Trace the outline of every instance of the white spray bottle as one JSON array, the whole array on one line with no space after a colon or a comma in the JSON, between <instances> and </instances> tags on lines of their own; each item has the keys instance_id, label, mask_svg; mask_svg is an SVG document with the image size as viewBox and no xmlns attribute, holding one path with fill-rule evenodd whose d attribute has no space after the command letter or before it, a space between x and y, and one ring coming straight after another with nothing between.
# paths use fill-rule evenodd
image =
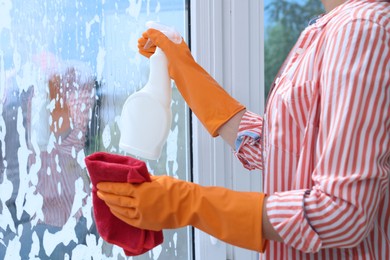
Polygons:
<instances>
[{"instance_id":1,"label":"white spray bottle","mask_svg":"<svg viewBox=\"0 0 390 260\"><path fill-rule=\"evenodd\" d=\"M157 47L155 52L150 58L150 70L149 79L145 86L139 91L129 96L126 101L123 107L119 125L121 133L119 147L126 152L136 156L151 160L156 160L160 158L163 146L166 142L172 122L171 101L172 92L171 81L168 71L168 62L166 57L162 50ZM165 34L169 39L176 43L180 43L182 38L179 34L171 28L154 22L146 22L147 27L159 30Z\"/></svg>"}]
</instances>

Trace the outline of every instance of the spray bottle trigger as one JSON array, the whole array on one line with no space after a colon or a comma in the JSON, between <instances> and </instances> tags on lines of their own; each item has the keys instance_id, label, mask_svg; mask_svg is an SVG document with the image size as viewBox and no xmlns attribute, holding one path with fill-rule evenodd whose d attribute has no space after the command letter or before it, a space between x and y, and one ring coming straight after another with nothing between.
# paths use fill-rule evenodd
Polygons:
<instances>
[{"instance_id":1,"label":"spray bottle trigger","mask_svg":"<svg viewBox=\"0 0 390 260\"><path fill-rule=\"evenodd\" d=\"M182 42L182 38L180 34L173 28L154 21L149 21L147 22L146 23L146 27L150 29L150 28L158 30L164 34L173 42L177 44L179 44ZM147 49L151 47L153 43L152 43L150 39L148 39L144 46L144 49Z\"/></svg>"}]
</instances>

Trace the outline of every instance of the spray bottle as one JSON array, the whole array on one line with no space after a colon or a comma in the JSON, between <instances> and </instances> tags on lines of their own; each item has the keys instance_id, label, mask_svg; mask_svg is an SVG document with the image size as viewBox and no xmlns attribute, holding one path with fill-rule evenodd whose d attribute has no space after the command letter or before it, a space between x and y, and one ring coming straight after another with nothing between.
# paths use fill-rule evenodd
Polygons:
<instances>
[{"instance_id":1,"label":"spray bottle","mask_svg":"<svg viewBox=\"0 0 390 260\"><path fill-rule=\"evenodd\" d=\"M171 81L168 71L168 61L163 51L157 47L155 52L150 58L150 72L148 81L142 89L128 97L123 107L119 125L121 133L119 147L126 152L136 156L151 160L156 160L160 158L163 146L166 142L172 122L171 101L172 92ZM147 27L159 30L167 36L172 41L179 44L182 39L179 33L171 28L155 22L146 22ZM148 49L148 41L144 47Z\"/></svg>"}]
</instances>

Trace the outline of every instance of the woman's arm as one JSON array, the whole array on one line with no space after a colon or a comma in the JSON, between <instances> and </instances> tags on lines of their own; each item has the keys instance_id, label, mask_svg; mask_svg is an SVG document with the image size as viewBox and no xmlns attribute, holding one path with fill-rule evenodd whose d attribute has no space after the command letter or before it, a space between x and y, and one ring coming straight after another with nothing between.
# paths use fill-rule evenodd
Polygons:
<instances>
[{"instance_id":1,"label":"woman's arm","mask_svg":"<svg viewBox=\"0 0 390 260\"><path fill-rule=\"evenodd\" d=\"M246 111L246 109L238 113L227 122L223 125L221 127L218 131L219 135L223 138L223 140L227 143L235 150L235 140L236 140L239 128L242 118ZM266 208L267 196L264 201L263 207L262 218L263 233L263 237L268 240L273 240L277 241L282 242L282 239L275 230L271 224L268 218Z\"/></svg>"},{"instance_id":2,"label":"woman's arm","mask_svg":"<svg viewBox=\"0 0 390 260\"><path fill-rule=\"evenodd\" d=\"M235 141L237 137L239 126L242 118L246 110L243 110L239 112L228 121L224 124L218 129L218 133L226 143L230 145L234 150L235 148Z\"/></svg>"}]
</instances>

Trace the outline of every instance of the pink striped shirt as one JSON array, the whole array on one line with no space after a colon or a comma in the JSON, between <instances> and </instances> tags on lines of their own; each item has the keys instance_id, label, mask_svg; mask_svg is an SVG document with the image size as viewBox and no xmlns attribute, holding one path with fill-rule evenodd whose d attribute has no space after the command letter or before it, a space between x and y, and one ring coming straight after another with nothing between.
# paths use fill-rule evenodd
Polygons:
<instances>
[{"instance_id":1,"label":"pink striped shirt","mask_svg":"<svg viewBox=\"0 0 390 260\"><path fill-rule=\"evenodd\" d=\"M267 103L265 116L261 117L249 111L243 116L237 139L236 155L247 169L262 169L264 173L264 192L268 194L267 213L274 228L283 239L285 243L270 242L263 259L390 259L390 196L389 192L390 168L390 1L360 0L350 0L323 16L314 24L305 29L292 51L281 74L276 81Z\"/></svg>"}]
</instances>

